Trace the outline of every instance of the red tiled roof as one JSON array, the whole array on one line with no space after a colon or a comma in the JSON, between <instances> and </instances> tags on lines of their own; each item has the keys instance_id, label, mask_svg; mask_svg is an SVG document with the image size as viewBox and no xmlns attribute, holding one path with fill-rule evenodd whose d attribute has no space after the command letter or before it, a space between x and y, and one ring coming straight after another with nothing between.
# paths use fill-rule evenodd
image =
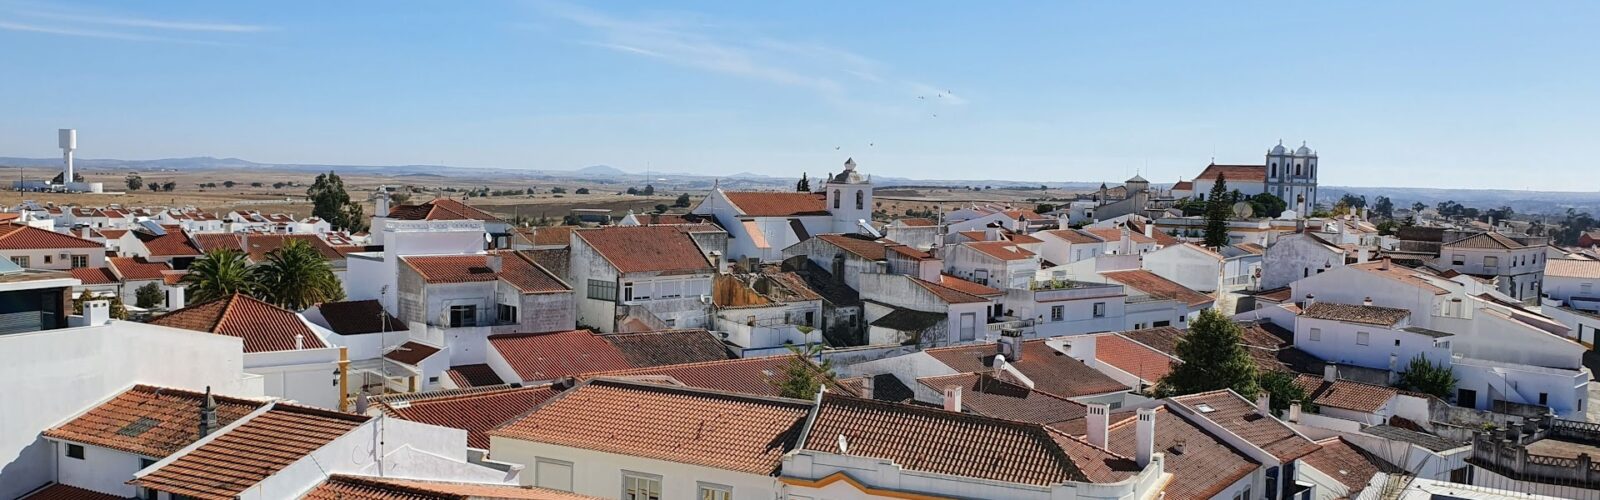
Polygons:
<instances>
[{"instance_id":1,"label":"red tiled roof","mask_svg":"<svg viewBox=\"0 0 1600 500\"><path fill-rule=\"evenodd\" d=\"M207 252L220 249L225 249L243 252L243 247L240 233L198 233L193 236L198 248L203 252Z\"/></svg>"},{"instance_id":2,"label":"red tiled roof","mask_svg":"<svg viewBox=\"0 0 1600 500\"><path fill-rule=\"evenodd\" d=\"M335 474L302 496L302 500L598 500L598 498L566 492L528 486L464 483L408 479L402 479Z\"/></svg>"},{"instance_id":3,"label":"red tiled roof","mask_svg":"<svg viewBox=\"0 0 1600 500\"><path fill-rule=\"evenodd\" d=\"M481 210L456 200L447 198L437 198L428 202L417 205L402 205L391 208L388 218L399 220L475 220L493 222L500 222L499 218Z\"/></svg>"},{"instance_id":4,"label":"red tiled roof","mask_svg":"<svg viewBox=\"0 0 1600 500\"><path fill-rule=\"evenodd\" d=\"M1552 276L1591 279L1600 279L1600 261L1588 260L1560 259L1548 259L1546 263L1545 276Z\"/></svg>"},{"instance_id":5,"label":"red tiled roof","mask_svg":"<svg viewBox=\"0 0 1600 500\"><path fill-rule=\"evenodd\" d=\"M501 257L501 270L498 276L525 294L544 293L556 293L567 292L572 290L565 282L543 267L535 262L532 257L522 252L503 251L498 253Z\"/></svg>"},{"instance_id":6,"label":"red tiled roof","mask_svg":"<svg viewBox=\"0 0 1600 500\"><path fill-rule=\"evenodd\" d=\"M486 282L498 280L498 275L489 265L488 255L441 255L439 256L409 256L401 257L402 262L415 271L429 284L452 283Z\"/></svg>"},{"instance_id":7,"label":"red tiled roof","mask_svg":"<svg viewBox=\"0 0 1600 500\"><path fill-rule=\"evenodd\" d=\"M1015 220L1022 218L1026 220L1034 221L1053 220L1050 218L1039 214L1032 210L1018 209L1014 210L1006 210L1002 212L1010 219Z\"/></svg>"},{"instance_id":8,"label":"red tiled roof","mask_svg":"<svg viewBox=\"0 0 1600 500\"><path fill-rule=\"evenodd\" d=\"M487 450L490 444L487 432L526 412L559 392L547 385L519 387L507 387L459 394L452 393L430 396L425 393L408 397L403 404L379 402L375 405L386 414L411 421L466 430L468 434L468 447Z\"/></svg>"},{"instance_id":9,"label":"red tiled roof","mask_svg":"<svg viewBox=\"0 0 1600 500\"><path fill-rule=\"evenodd\" d=\"M90 249L105 249L105 244L71 235L20 224L0 224L0 250L46 250L77 248Z\"/></svg>"},{"instance_id":10,"label":"red tiled roof","mask_svg":"<svg viewBox=\"0 0 1600 500\"><path fill-rule=\"evenodd\" d=\"M633 378L650 379L669 378L677 383L690 387L763 396L776 396L780 394L774 382L782 380L786 369L795 357L791 355L778 355L651 367L588 373L585 377ZM836 381L828 380L829 390L852 391L841 386Z\"/></svg>"},{"instance_id":11,"label":"red tiled roof","mask_svg":"<svg viewBox=\"0 0 1600 500\"><path fill-rule=\"evenodd\" d=\"M124 500L124 496L103 493L58 483L46 487L21 498L21 500Z\"/></svg>"},{"instance_id":12,"label":"red tiled roof","mask_svg":"<svg viewBox=\"0 0 1600 500\"><path fill-rule=\"evenodd\" d=\"M163 458L199 440L200 407L205 398L204 393L144 385L136 385L64 423L43 433L45 437L106 448L149 457ZM214 395L219 429L263 406L264 402Z\"/></svg>"},{"instance_id":13,"label":"red tiled roof","mask_svg":"<svg viewBox=\"0 0 1600 500\"><path fill-rule=\"evenodd\" d=\"M1316 442L1320 449L1302 458L1302 462L1338 481L1349 489L1346 498L1357 498L1373 477L1379 473L1399 472L1400 468L1336 436Z\"/></svg>"},{"instance_id":14,"label":"red tiled roof","mask_svg":"<svg viewBox=\"0 0 1600 500\"><path fill-rule=\"evenodd\" d=\"M1210 164L1194 180L1215 180L1220 175L1224 176L1227 182L1245 181L1262 182L1266 180L1266 165L1224 165Z\"/></svg>"},{"instance_id":15,"label":"red tiled roof","mask_svg":"<svg viewBox=\"0 0 1600 500\"><path fill-rule=\"evenodd\" d=\"M972 295L983 297L992 297L1004 295L1004 291L966 280L947 274L941 273L938 285Z\"/></svg>"},{"instance_id":16,"label":"red tiled roof","mask_svg":"<svg viewBox=\"0 0 1600 500\"><path fill-rule=\"evenodd\" d=\"M1173 475L1164 488L1165 498L1174 500L1209 499L1257 469L1260 465L1243 453L1188 420L1162 406L1156 408L1154 452L1164 454L1164 471ZM1113 424L1109 430L1108 446L1112 452L1128 455L1137 453L1136 418L1129 418ZM1183 452L1178 454L1177 448L1181 443Z\"/></svg>"},{"instance_id":17,"label":"red tiled roof","mask_svg":"<svg viewBox=\"0 0 1600 500\"><path fill-rule=\"evenodd\" d=\"M935 220L927 218L902 218L896 220L904 226L911 227L932 227L937 225Z\"/></svg>"},{"instance_id":18,"label":"red tiled roof","mask_svg":"<svg viewBox=\"0 0 1600 500\"><path fill-rule=\"evenodd\" d=\"M346 258L339 251L317 236L309 234L257 234L255 235L245 235L240 238L251 260L257 262L264 262L267 258L267 254L282 247L291 240L298 240L304 242L319 253L325 260L338 261Z\"/></svg>"},{"instance_id":19,"label":"red tiled roof","mask_svg":"<svg viewBox=\"0 0 1600 500\"><path fill-rule=\"evenodd\" d=\"M113 267L125 280L163 280L165 275L164 271L171 271L170 265L164 262L150 262L141 257L109 257L107 261L109 266Z\"/></svg>"},{"instance_id":20,"label":"red tiled roof","mask_svg":"<svg viewBox=\"0 0 1600 500\"><path fill-rule=\"evenodd\" d=\"M492 436L703 466L762 475L776 475L784 454L791 449L812 406L807 401L753 396L655 384L596 379L562 393L518 419L488 433Z\"/></svg>"},{"instance_id":21,"label":"red tiled roof","mask_svg":"<svg viewBox=\"0 0 1600 500\"><path fill-rule=\"evenodd\" d=\"M1120 228L1085 228L1081 230L1087 232L1106 242L1120 242L1122 231ZM1136 231L1130 228L1128 234L1131 241L1137 244L1152 244L1157 241L1144 235L1142 231Z\"/></svg>"},{"instance_id":22,"label":"red tiled roof","mask_svg":"<svg viewBox=\"0 0 1600 500\"><path fill-rule=\"evenodd\" d=\"M1042 234L1046 234L1057 238L1072 244L1093 244L1102 243L1101 239L1091 233L1087 233L1074 229L1058 229L1054 230L1043 231Z\"/></svg>"},{"instance_id":23,"label":"red tiled roof","mask_svg":"<svg viewBox=\"0 0 1600 500\"><path fill-rule=\"evenodd\" d=\"M181 494L208 500L229 500L328 443L348 433L370 419L366 416L345 414L302 406L278 403L271 409L220 435L154 471L133 480L131 484L174 494Z\"/></svg>"},{"instance_id":24,"label":"red tiled roof","mask_svg":"<svg viewBox=\"0 0 1600 500\"><path fill-rule=\"evenodd\" d=\"M1034 253L1022 248L1015 243L1008 241L983 241L962 243L962 245L982 253L1003 261L1023 260L1035 257Z\"/></svg>"},{"instance_id":25,"label":"red tiled roof","mask_svg":"<svg viewBox=\"0 0 1600 500\"><path fill-rule=\"evenodd\" d=\"M618 349L589 330L573 330L560 332L503 334L488 337L490 345L510 366L524 382L543 381L587 373L629 368L633 367Z\"/></svg>"},{"instance_id":26,"label":"red tiled roof","mask_svg":"<svg viewBox=\"0 0 1600 500\"><path fill-rule=\"evenodd\" d=\"M468 388L497 385L506 383L486 364L456 365L445 371L457 387Z\"/></svg>"},{"instance_id":27,"label":"red tiled roof","mask_svg":"<svg viewBox=\"0 0 1600 500\"><path fill-rule=\"evenodd\" d=\"M1158 228L1153 228L1149 237L1154 240L1156 244L1164 247L1173 246L1185 243L1169 233ZM1144 227L1147 223L1135 221L1128 221L1130 229L1141 234L1145 231Z\"/></svg>"},{"instance_id":28,"label":"red tiled roof","mask_svg":"<svg viewBox=\"0 0 1600 500\"><path fill-rule=\"evenodd\" d=\"M1317 405L1366 413L1374 413L1380 410L1400 392L1393 388L1345 380L1340 380L1330 383L1321 376L1309 374L1299 374L1294 381L1296 385L1305 390L1312 403Z\"/></svg>"},{"instance_id":29,"label":"red tiled roof","mask_svg":"<svg viewBox=\"0 0 1600 500\"><path fill-rule=\"evenodd\" d=\"M954 385L962 388L963 409L980 415L1014 421L1043 424L1064 432L1075 427L1080 435L1084 424L1080 420L1086 416L1087 409L1085 405L1061 397L1038 391L987 373L964 373L952 375L927 377L920 378L916 381L928 388L941 393L946 387Z\"/></svg>"},{"instance_id":30,"label":"red tiled roof","mask_svg":"<svg viewBox=\"0 0 1600 500\"><path fill-rule=\"evenodd\" d=\"M1124 391L1129 388L1078 360L1060 353L1047 345L1043 339L1024 341L1020 360L1008 360L1012 366L1021 372L1035 383L1034 389L1062 397L1069 398ZM992 371L997 349L993 343L978 344L930 349L923 351L958 372L968 373Z\"/></svg>"},{"instance_id":31,"label":"red tiled roof","mask_svg":"<svg viewBox=\"0 0 1600 500\"><path fill-rule=\"evenodd\" d=\"M1176 397L1171 400L1182 404L1189 416L1206 419L1213 422L1247 442L1260 448L1282 461L1294 460L1316 450L1317 445L1274 417L1259 413L1255 405L1230 390L1219 390ZM1208 412L1203 409L1202 405L1212 410Z\"/></svg>"},{"instance_id":32,"label":"red tiled roof","mask_svg":"<svg viewBox=\"0 0 1600 500\"><path fill-rule=\"evenodd\" d=\"M815 237L853 254L869 260L886 260L888 257L887 253L892 249L914 258L922 259L932 257L926 253L889 240L875 240L867 236L852 234L823 234Z\"/></svg>"},{"instance_id":33,"label":"red tiled roof","mask_svg":"<svg viewBox=\"0 0 1600 500\"><path fill-rule=\"evenodd\" d=\"M533 229L532 243L536 245L553 245L566 246L570 244L570 237L574 229L578 228L578 226L551 226L547 227L540 227Z\"/></svg>"},{"instance_id":34,"label":"red tiled roof","mask_svg":"<svg viewBox=\"0 0 1600 500\"><path fill-rule=\"evenodd\" d=\"M119 239L129 231L125 229L98 229L97 231L105 238L109 240Z\"/></svg>"},{"instance_id":35,"label":"red tiled roof","mask_svg":"<svg viewBox=\"0 0 1600 500\"><path fill-rule=\"evenodd\" d=\"M914 277L907 277L911 282L927 290L946 302L951 303L968 303L989 302L990 299L982 297L963 291L937 283L931 282Z\"/></svg>"},{"instance_id":36,"label":"red tiled roof","mask_svg":"<svg viewBox=\"0 0 1600 500\"><path fill-rule=\"evenodd\" d=\"M1179 181L1173 184L1172 190L1181 191L1193 191L1194 187L1192 181Z\"/></svg>"},{"instance_id":37,"label":"red tiled roof","mask_svg":"<svg viewBox=\"0 0 1600 500\"><path fill-rule=\"evenodd\" d=\"M441 350L437 347L413 341L408 341L396 348L384 354L384 358L400 363L415 366Z\"/></svg>"},{"instance_id":38,"label":"red tiled roof","mask_svg":"<svg viewBox=\"0 0 1600 500\"><path fill-rule=\"evenodd\" d=\"M1057 439L1059 435L1043 426L924 407L826 394L803 444L804 449L889 460L908 470L955 475L997 481L1042 485L1092 480ZM848 451L840 450L841 435Z\"/></svg>"},{"instance_id":39,"label":"red tiled roof","mask_svg":"<svg viewBox=\"0 0 1600 500\"><path fill-rule=\"evenodd\" d=\"M1109 279L1140 291L1155 298L1179 301L1191 307L1195 307L1215 301L1212 297L1202 294L1147 270L1130 270L1128 271L1104 272L1099 274Z\"/></svg>"},{"instance_id":40,"label":"red tiled roof","mask_svg":"<svg viewBox=\"0 0 1600 500\"><path fill-rule=\"evenodd\" d=\"M187 307L150 319L150 324L219 334L243 338L245 353L295 350L296 335L303 336L304 347L308 349L323 348L327 346L309 328L299 314L242 294L235 294L229 297Z\"/></svg>"},{"instance_id":41,"label":"red tiled roof","mask_svg":"<svg viewBox=\"0 0 1600 500\"><path fill-rule=\"evenodd\" d=\"M746 216L765 217L828 215L825 193L776 192L723 192L728 200L738 209L739 213Z\"/></svg>"},{"instance_id":42,"label":"red tiled roof","mask_svg":"<svg viewBox=\"0 0 1600 500\"><path fill-rule=\"evenodd\" d=\"M574 233L622 273L647 272L670 272L674 271L695 272L714 270L698 245L693 240L688 231L699 226L636 226L632 227L611 227L579 230Z\"/></svg>"},{"instance_id":43,"label":"red tiled roof","mask_svg":"<svg viewBox=\"0 0 1600 500\"><path fill-rule=\"evenodd\" d=\"M1521 243L1496 232L1490 231L1444 243L1443 246L1452 247L1483 249L1521 249L1529 248L1533 246Z\"/></svg>"},{"instance_id":44,"label":"red tiled roof","mask_svg":"<svg viewBox=\"0 0 1600 500\"><path fill-rule=\"evenodd\" d=\"M614 333L601 336L617 348L632 367L649 367L730 359L730 354L721 339L704 329L684 329L626 333Z\"/></svg>"},{"instance_id":45,"label":"red tiled roof","mask_svg":"<svg viewBox=\"0 0 1600 500\"><path fill-rule=\"evenodd\" d=\"M1169 373L1175 360L1161 352L1117 334L1095 336L1095 354L1097 359L1146 381L1158 381Z\"/></svg>"},{"instance_id":46,"label":"red tiled roof","mask_svg":"<svg viewBox=\"0 0 1600 500\"><path fill-rule=\"evenodd\" d=\"M135 231L136 237L141 241L152 256L162 257L171 256L200 256L203 252L193 244L186 232L177 225L163 225L166 234L158 236L144 231Z\"/></svg>"},{"instance_id":47,"label":"red tiled roof","mask_svg":"<svg viewBox=\"0 0 1600 500\"><path fill-rule=\"evenodd\" d=\"M332 331L341 335L350 335L402 331L408 330L407 324L385 311L377 299L370 300L331 302L319 304L318 310Z\"/></svg>"},{"instance_id":48,"label":"red tiled roof","mask_svg":"<svg viewBox=\"0 0 1600 500\"><path fill-rule=\"evenodd\" d=\"M94 268L74 268L69 271L73 278L79 279L83 285L101 285L114 284L119 281L109 267L96 267Z\"/></svg>"},{"instance_id":49,"label":"red tiled roof","mask_svg":"<svg viewBox=\"0 0 1600 500\"><path fill-rule=\"evenodd\" d=\"M1344 304L1328 302L1314 302L1302 313L1305 317L1317 319L1356 323L1388 327L1393 326L1409 317L1411 311L1403 309L1364 305Z\"/></svg>"}]
</instances>

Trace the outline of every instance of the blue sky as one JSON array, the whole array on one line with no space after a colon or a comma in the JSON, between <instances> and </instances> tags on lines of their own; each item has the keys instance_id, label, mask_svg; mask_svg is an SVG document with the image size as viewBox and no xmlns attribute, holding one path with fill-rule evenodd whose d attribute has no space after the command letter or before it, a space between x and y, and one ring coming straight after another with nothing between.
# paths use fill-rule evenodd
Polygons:
<instances>
[{"instance_id":1,"label":"blue sky","mask_svg":"<svg viewBox=\"0 0 1600 500\"><path fill-rule=\"evenodd\" d=\"M607 163L621 168L730 174L745 171L782 176L833 171L850 155L870 174L923 178L1073 181L1121 180L1138 172L1159 183L1194 176L1214 156L1219 163L1259 162L1270 145L1306 141L1322 155L1323 184L1600 190L1600 164L1592 155L1600 127L1600 2L1319 2L1315 3L953 2L427 2L0 2L0 156L54 156L55 128L78 127L82 157L135 159L211 155L280 163L425 164L560 169Z\"/></svg>"}]
</instances>

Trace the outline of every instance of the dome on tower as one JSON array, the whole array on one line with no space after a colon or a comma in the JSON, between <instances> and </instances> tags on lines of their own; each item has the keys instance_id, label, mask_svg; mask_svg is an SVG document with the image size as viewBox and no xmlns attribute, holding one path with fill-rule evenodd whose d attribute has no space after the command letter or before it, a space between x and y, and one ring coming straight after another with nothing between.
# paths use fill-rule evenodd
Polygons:
<instances>
[{"instance_id":1,"label":"dome on tower","mask_svg":"<svg viewBox=\"0 0 1600 500\"><path fill-rule=\"evenodd\" d=\"M1303 142L1301 147L1297 148L1295 152L1296 155L1304 156L1308 156L1312 154L1312 149L1308 148L1305 142Z\"/></svg>"},{"instance_id":2,"label":"dome on tower","mask_svg":"<svg viewBox=\"0 0 1600 500\"><path fill-rule=\"evenodd\" d=\"M1287 149L1283 145L1281 139L1278 144L1271 149L1271 154L1278 155L1287 154Z\"/></svg>"},{"instance_id":3,"label":"dome on tower","mask_svg":"<svg viewBox=\"0 0 1600 500\"><path fill-rule=\"evenodd\" d=\"M866 177L857 172L855 168L856 164L852 158L848 158L844 165L845 169L830 179L829 183L846 184L863 184L867 183Z\"/></svg>"}]
</instances>

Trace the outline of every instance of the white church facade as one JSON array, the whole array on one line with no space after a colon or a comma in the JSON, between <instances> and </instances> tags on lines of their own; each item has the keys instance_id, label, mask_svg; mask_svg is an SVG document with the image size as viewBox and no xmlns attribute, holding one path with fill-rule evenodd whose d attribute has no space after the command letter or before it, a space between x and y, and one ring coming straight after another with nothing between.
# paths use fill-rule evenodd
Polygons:
<instances>
[{"instance_id":1,"label":"white church facade","mask_svg":"<svg viewBox=\"0 0 1600 500\"><path fill-rule=\"evenodd\" d=\"M1291 151L1280 142L1266 153L1265 162L1260 165L1221 165L1213 163L1194 179L1192 191L1196 199L1205 200L1219 177L1224 178L1229 191L1239 191L1242 195L1251 196L1267 193L1284 200L1288 209L1302 215L1310 213L1317 203L1318 154L1304 143L1298 148Z\"/></svg>"},{"instance_id":2,"label":"white church facade","mask_svg":"<svg viewBox=\"0 0 1600 500\"><path fill-rule=\"evenodd\" d=\"M694 214L712 218L729 233L728 258L731 262L745 262L751 258L763 263L783 260L783 249L819 234L871 232L870 225L874 205L871 180L857 171L854 159L848 159L841 173L829 176L819 192L725 191L717 187L690 212Z\"/></svg>"}]
</instances>

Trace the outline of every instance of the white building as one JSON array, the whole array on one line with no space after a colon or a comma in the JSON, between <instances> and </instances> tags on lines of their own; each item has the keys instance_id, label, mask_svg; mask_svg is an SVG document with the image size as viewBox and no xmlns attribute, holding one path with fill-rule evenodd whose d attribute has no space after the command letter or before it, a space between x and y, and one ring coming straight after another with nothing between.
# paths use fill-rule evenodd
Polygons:
<instances>
[{"instance_id":1,"label":"white building","mask_svg":"<svg viewBox=\"0 0 1600 500\"><path fill-rule=\"evenodd\" d=\"M1441 244L1436 267L1494 280L1499 291L1517 300L1532 303L1537 300L1546 264L1543 245L1528 244L1494 232L1485 232Z\"/></svg>"},{"instance_id":2,"label":"white building","mask_svg":"<svg viewBox=\"0 0 1600 500\"><path fill-rule=\"evenodd\" d=\"M1266 152L1264 164L1258 165L1209 165L1193 180L1193 192L1196 199L1201 200L1210 193L1218 178L1223 178L1229 192L1237 191L1246 197L1264 193L1271 194L1285 201L1288 209L1298 214L1310 214L1317 204L1318 154L1304 144L1291 152L1281 142Z\"/></svg>"},{"instance_id":3,"label":"white building","mask_svg":"<svg viewBox=\"0 0 1600 500\"><path fill-rule=\"evenodd\" d=\"M1345 265L1349 256L1346 250L1310 233L1297 233L1280 237L1266 248L1262 264L1263 274L1260 285L1261 289L1271 289L1287 286L1295 281Z\"/></svg>"},{"instance_id":4,"label":"white building","mask_svg":"<svg viewBox=\"0 0 1600 500\"><path fill-rule=\"evenodd\" d=\"M750 258L760 262L771 262L783 259L783 249L819 234L871 232L872 212L875 208L870 180L855 170L856 163L852 159L845 162L845 170L829 178L820 192L731 192L716 188L690 211L693 215L712 218L727 231L727 257L737 262L747 262Z\"/></svg>"},{"instance_id":5,"label":"white building","mask_svg":"<svg viewBox=\"0 0 1600 500\"><path fill-rule=\"evenodd\" d=\"M328 344L325 340L326 330L311 324L299 314L242 294L235 295L191 306L150 319L149 324L205 332L243 339L243 366L246 372L260 377L265 395L293 400L306 404L333 409L343 408L347 379L343 378L344 359L342 349Z\"/></svg>"},{"instance_id":6,"label":"white building","mask_svg":"<svg viewBox=\"0 0 1600 500\"><path fill-rule=\"evenodd\" d=\"M633 331L711 327L711 284L721 265L720 259L728 240L728 234L711 225L611 227L576 230L572 236L568 282L578 289L577 323L595 328L602 332Z\"/></svg>"}]
</instances>

